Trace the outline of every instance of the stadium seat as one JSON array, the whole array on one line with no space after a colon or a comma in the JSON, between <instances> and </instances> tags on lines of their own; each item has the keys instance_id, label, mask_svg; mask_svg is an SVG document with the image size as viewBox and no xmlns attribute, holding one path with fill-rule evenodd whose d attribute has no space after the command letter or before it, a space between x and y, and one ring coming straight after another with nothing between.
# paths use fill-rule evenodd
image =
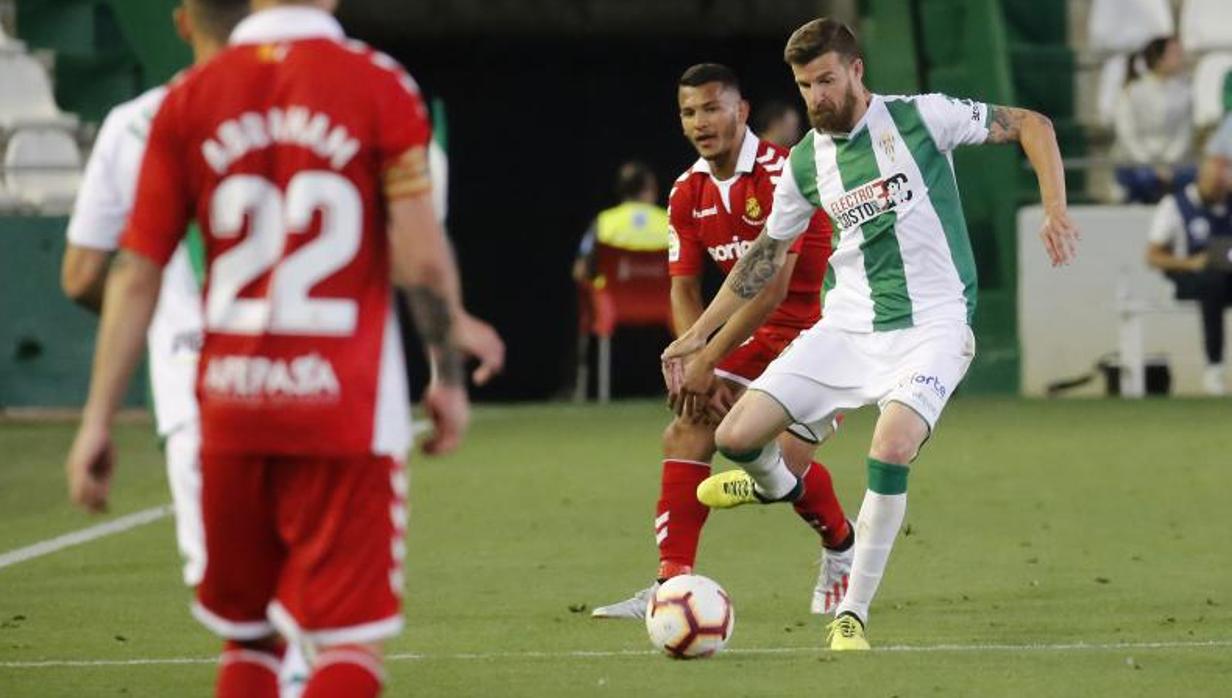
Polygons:
<instances>
[{"instance_id":1,"label":"stadium seat","mask_svg":"<svg viewBox=\"0 0 1232 698\"><path fill-rule=\"evenodd\" d=\"M1180 18L1180 36L1184 49L1189 52L1197 52L1213 50L1232 50L1232 3L1227 0L1186 0L1182 6Z\"/></svg>"},{"instance_id":2,"label":"stadium seat","mask_svg":"<svg viewBox=\"0 0 1232 698\"><path fill-rule=\"evenodd\" d=\"M1097 95L1097 121L1100 126L1111 128L1114 124L1117 104L1121 93L1125 85L1130 58L1130 54L1117 54L1107 59L1100 70Z\"/></svg>"},{"instance_id":3,"label":"stadium seat","mask_svg":"<svg viewBox=\"0 0 1232 698\"><path fill-rule=\"evenodd\" d=\"M15 196L9 193L4 183L3 179L0 179L0 213L7 213L14 212L20 209L21 205L21 201Z\"/></svg>"},{"instance_id":4,"label":"stadium seat","mask_svg":"<svg viewBox=\"0 0 1232 698\"><path fill-rule=\"evenodd\" d=\"M1169 36L1175 33L1175 25L1169 0L1094 0L1088 19L1088 40L1092 51L1131 52L1138 51L1152 39L1161 36Z\"/></svg>"},{"instance_id":5,"label":"stadium seat","mask_svg":"<svg viewBox=\"0 0 1232 698\"><path fill-rule=\"evenodd\" d=\"M72 136L61 130L50 128L24 128L15 132L9 139L5 154L5 175L8 190L26 204L36 207L46 213L65 213L71 209L81 177L82 156Z\"/></svg>"},{"instance_id":6,"label":"stadium seat","mask_svg":"<svg viewBox=\"0 0 1232 698\"><path fill-rule=\"evenodd\" d=\"M77 117L63 112L56 106L47 74L37 61L24 53L0 53L0 85L5 86L0 91L0 128L11 130L22 126L37 125L57 126L64 128L74 128L77 124Z\"/></svg>"},{"instance_id":7,"label":"stadium seat","mask_svg":"<svg viewBox=\"0 0 1232 698\"><path fill-rule=\"evenodd\" d=\"M593 281L580 285L580 347L587 347L590 334L598 338L598 400L607 403L611 394L611 339L618 327L645 326L661 326L672 332L672 317L670 303L670 281L666 251L629 251L596 242L595 257L596 274ZM586 395L588 355L583 348L579 351L577 399L582 401Z\"/></svg>"},{"instance_id":8,"label":"stadium seat","mask_svg":"<svg viewBox=\"0 0 1232 698\"><path fill-rule=\"evenodd\" d=\"M5 31L2 24L0 27L0 53L22 53L26 50L24 42L10 37Z\"/></svg>"},{"instance_id":9,"label":"stadium seat","mask_svg":"<svg viewBox=\"0 0 1232 698\"><path fill-rule=\"evenodd\" d=\"M1194 124L1201 128L1215 125L1228 109L1228 82L1232 68L1232 52L1219 52L1204 55L1195 68L1193 86Z\"/></svg>"}]
</instances>

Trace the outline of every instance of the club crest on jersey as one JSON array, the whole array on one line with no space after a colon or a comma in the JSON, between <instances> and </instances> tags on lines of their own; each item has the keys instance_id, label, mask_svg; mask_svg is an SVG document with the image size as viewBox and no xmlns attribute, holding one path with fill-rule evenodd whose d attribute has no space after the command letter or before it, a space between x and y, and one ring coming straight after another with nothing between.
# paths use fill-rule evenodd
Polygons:
<instances>
[{"instance_id":1,"label":"club crest on jersey","mask_svg":"<svg viewBox=\"0 0 1232 698\"><path fill-rule=\"evenodd\" d=\"M879 137L878 144L887 157L892 161L895 159L895 138L893 132L887 131Z\"/></svg>"},{"instance_id":2,"label":"club crest on jersey","mask_svg":"<svg viewBox=\"0 0 1232 698\"><path fill-rule=\"evenodd\" d=\"M912 200L914 195L910 188L907 175L903 173L896 173L887 177L867 183L844 193L835 199L825 203L825 209L840 230L847 230L863 224Z\"/></svg>"},{"instance_id":3,"label":"club crest on jersey","mask_svg":"<svg viewBox=\"0 0 1232 698\"><path fill-rule=\"evenodd\" d=\"M747 218L755 221L761 219L763 212L760 203L755 196L750 196L746 198L745 207L745 214Z\"/></svg>"}]
</instances>

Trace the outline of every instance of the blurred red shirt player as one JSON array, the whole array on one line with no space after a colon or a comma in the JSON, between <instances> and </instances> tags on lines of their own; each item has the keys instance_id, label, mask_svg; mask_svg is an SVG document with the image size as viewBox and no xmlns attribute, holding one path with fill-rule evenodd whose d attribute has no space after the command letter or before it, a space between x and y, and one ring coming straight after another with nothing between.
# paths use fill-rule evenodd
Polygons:
<instances>
[{"instance_id":1,"label":"blurred red shirt player","mask_svg":"<svg viewBox=\"0 0 1232 698\"><path fill-rule=\"evenodd\" d=\"M67 465L71 497L89 509L105 506L112 458L108 428L134 365L158 292L160 272L194 217L206 239L205 336L197 382L202 418L202 502L207 562L193 615L226 640L216 688L219 696L275 696L280 635L307 642L317 653L305 696L376 696L381 680L380 642L400 631L405 480L401 461L410 445L408 400L400 341L391 304L391 277L407 288L413 312L434 368L423 401L437 428L424 450L444 453L459 444L469 416L456 322L461 318L456 269L433 211L427 162L429 124L416 85L393 60L343 36L330 0L295 3L257 0L252 15L235 28L229 49L174 82L152 126L133 213L107 287L89 400Z\"/></svg>"}]
</instances>

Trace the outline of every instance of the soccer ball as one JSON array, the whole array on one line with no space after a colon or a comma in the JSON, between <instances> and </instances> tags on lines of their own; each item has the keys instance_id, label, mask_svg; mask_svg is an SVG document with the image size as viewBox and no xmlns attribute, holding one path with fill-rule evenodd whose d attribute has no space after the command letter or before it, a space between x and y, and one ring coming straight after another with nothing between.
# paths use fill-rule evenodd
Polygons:
<instances>
[{"instance_id":1,"label":"soccer ball","mask_svg":"<svg viewBox=\"0 0 1232 698\"><path fill-rule=\"evenodd\" d=\"M735 622L734 611L728 595L715 581L701 575L680 575L670 579L659 586L648 603L646 617L646 624L651 643L673 658L682 659L708 657L723 649L731 637Z\"/></svg>"}]
</instances>

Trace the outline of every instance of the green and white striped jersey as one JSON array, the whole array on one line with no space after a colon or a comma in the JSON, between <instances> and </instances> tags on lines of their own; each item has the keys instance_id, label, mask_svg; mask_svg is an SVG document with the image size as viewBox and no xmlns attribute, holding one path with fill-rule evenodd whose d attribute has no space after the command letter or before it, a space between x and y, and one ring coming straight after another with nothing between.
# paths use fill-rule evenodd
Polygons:
<instances>
[{"instance_id":1,"label":"green and white striped jersey","mask_svg":"<svg viewBox=\"0 0 1232 698\"><path fill-rule=\"evenodd\" d=\"M853 332L885 331L943 321L971 322L976 302L976 271L950 154L958 145L983 143L988 138L989 105L929 93L915 96L873 96L866 113L850 134L825 134L812 130L791 150L790 165L778 182L765 232L774 239L787 240L802 234L817 207L827 212L834 229L833 250L826 275L823 323Z\"/></svg>"}]
</instances>

